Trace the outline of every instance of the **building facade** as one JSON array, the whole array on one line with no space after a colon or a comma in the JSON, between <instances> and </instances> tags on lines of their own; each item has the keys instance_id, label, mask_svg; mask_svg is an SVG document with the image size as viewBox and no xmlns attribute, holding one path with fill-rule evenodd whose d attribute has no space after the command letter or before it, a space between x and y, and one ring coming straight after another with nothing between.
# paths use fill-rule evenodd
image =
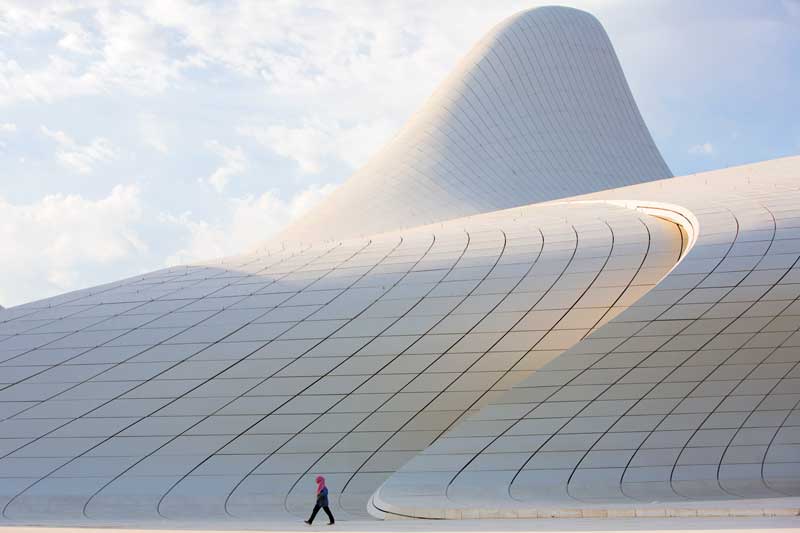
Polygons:
<instances>
[{"instance_id":1,"label":"building facade","mask_svg":"<svg viewBox=\"0 0 800 533\"><path fill-rule=\"evenodd\" d=\"M319 207L252 254L160 271L0 311L0 505L5 523L125 524L167 521L229 524L304 516L317 474L326 475L336 518L442 518L797 514L800 509L800 190L800 156L673 178L639 114L607 35L592 15L568 8L537 8L504 21L484 37L390 143Z\"/></svg>"}]
</instances>

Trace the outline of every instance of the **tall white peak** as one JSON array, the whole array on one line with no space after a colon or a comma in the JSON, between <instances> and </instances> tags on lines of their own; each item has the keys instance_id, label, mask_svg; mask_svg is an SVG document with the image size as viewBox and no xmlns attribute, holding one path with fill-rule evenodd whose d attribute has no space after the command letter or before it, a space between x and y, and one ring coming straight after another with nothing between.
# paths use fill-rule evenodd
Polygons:
<instances>
[{"instance_id":1,"label":"tall white peak","mask_svg":"<svg viewBox=\"0 0 800 533\"><path fill-rule=\"evenodd\" d=\"M474 47L394 138L323 203L277 237L277 242L312 242L363 235L670 177L670 171L654 143L633 98L609 38L598 20L586 12L566 7L542 7L518 13L497 25Z\"/></svg>"}]
</instances>

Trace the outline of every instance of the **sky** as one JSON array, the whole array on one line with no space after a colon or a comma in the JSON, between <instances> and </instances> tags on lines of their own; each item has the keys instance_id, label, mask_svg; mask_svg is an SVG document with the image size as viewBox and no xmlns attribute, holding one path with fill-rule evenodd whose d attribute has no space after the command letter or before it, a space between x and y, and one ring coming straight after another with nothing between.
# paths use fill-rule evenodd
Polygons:
<instances>
[{"instance_id":1,"label":"sky","mask_svg":"<svg viewBox=\"0 0 800 533\"><path fill-rule=\"evenodd\" d=\"M242 252L265 240L323 198L388 141L474 43L496 23L516 12L545 2L513 0L228 0L86 0L60 1L0 0L0 305L7 307L169 266ZM800 0L588 0L562 2L592 12L606 27L651 134L674 174L679 175L800 153Z\"/></svg>"}]
</instances>

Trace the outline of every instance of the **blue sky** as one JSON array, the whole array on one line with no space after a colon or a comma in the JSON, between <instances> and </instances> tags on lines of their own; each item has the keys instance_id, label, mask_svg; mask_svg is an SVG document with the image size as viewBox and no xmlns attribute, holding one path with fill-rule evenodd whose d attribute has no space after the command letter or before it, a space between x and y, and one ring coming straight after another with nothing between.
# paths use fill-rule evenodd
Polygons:
<instances>
[{"instance_id":1,"label":"blue sky","mask_svg":"<svg viewBox=\"0 0 800 533\"><path fill-rule=\"evenodd\" d=\"M298 1L56 1L0 0L0 258L0 305L8 306L170 265L240 252L266 239L341 183L395 132L453 66L490 27L512 13L542 3L516 0ZM641 110L662 153L676 175L800 153L800 0L753 2L745 0L588 0L563 3L590 11L598 17L610 35Z\"/></svg>"}]
</instances>

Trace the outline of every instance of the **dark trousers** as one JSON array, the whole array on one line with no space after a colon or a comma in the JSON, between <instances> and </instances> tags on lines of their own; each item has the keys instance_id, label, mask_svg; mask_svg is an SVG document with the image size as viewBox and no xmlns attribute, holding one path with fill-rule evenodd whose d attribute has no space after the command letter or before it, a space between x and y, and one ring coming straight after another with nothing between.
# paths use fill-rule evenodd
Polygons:
<instances>
[{"instance_id":1,"label":"dark trousers","mask_svg":"<svg viewBox=\"0 0 800 533\"><path fill-rule=\"evenodd\" d=\"M318 504L316 504L313 509L312 513L308 521L309 523L313 523L315 517L320 509L321 507L329 518L329 522L334 523L335 521L333 516L328 506L327 505L322 507Z\"/></svg>"}]
</instances>

